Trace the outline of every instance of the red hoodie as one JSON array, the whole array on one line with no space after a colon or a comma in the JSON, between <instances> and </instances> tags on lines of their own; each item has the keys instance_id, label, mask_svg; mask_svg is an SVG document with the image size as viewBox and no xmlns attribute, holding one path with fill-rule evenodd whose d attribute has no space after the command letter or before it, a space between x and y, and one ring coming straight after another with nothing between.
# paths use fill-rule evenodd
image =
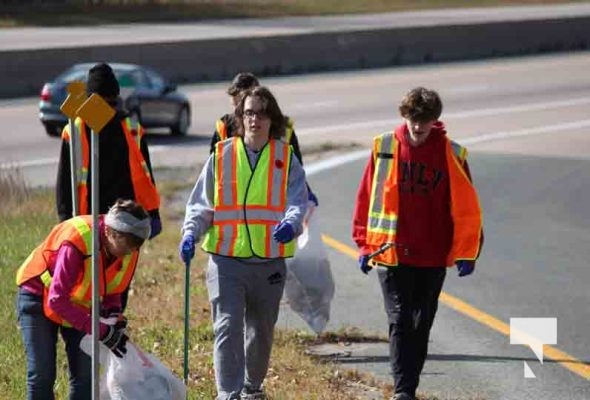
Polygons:
<instances>
[{"instance_id":1,"label":"red hoodie","mask_svg":"<svg viewBox=\"0 0 590 400\"><path fill-rule=\"evenodd\" d=\"M417 147L410 147L407 138L407 128L405 124L398 126L395 131L395 137L400 143L399 168L400 199L396 238L398 246L398 256L400 264L422 267L435 267L446 266L447 257L452 245L453 225L450 210L450 192L445 149L445 139L446 131L442 122L437 122L433 127L429 136L423 144ZM366 249L366 230L372 183L374 172L373 154L366 165L358 191L353 216L353 238L360 250L360 254L368 254L370 250ZM469 171L466 161L464 167L469 177Z\"/></svg>"}]
</instances>

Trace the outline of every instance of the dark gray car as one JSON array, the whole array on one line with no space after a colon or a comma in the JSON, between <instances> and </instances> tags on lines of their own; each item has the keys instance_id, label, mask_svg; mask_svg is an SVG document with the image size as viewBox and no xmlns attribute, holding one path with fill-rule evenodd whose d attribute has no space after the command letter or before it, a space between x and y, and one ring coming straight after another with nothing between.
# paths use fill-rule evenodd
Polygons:
<instances>
[{"instance_id":1,"label":"dark gray car","mask_svg":"<svg viewBox=\"0 0 590 400\"><path fill-rule=\"evenodd\" d=\"M145 128L168 127L173 135L186 135L190 126L191 116L190 103L185 95L177 91L176 85L169 82L152 69L134 64L109 63L118 79L121 89L121 97L125 108L130 114L138 117L140 122ZM67 123L67 117L61 113L60 107L67 95L66 87L69 82L76 81L86 82L88 71L95 63L85 63L74 65L52 81L45 84L41 92L39 106L39 117L49 136L59 136L63 128Z\"/></svg>"}]
</instances>

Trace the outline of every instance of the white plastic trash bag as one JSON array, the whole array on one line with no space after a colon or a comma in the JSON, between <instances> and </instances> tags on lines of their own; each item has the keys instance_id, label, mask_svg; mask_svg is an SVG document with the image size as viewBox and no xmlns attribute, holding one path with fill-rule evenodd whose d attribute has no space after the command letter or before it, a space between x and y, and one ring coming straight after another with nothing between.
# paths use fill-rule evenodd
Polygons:
<instances>
[{"instance_id":1,"label":"white plastic trash bag","mask_svg":"<svg viewBox=\"0 0 590 400\"><path fill-rule=\"evenodd\" d=\"M186 388L183 382L177 377L153 355L144 352L128 340L126 347L127 351L123 358L116 357L107 347L100 343L100 378L99 382L100 388L99 396L100 400L186 400ZM91 354L92 342L92 336L86 335L81 341L80 346L87 354Z\"/></svg>"},{"instance_id":2,"label":"white plastic trash bag","mask_svg":"<svg viewBox=\"0 0 590 400\"><path fill-rule=\"evenodd\" d=\"M297 246L294 257L287 260L287 277L284 294L292 310L300 316L316 334L320 334L325 328L329 320L330 312L330 305L334 295L334 283L330 268L327 252L321 237L319 216L317 207L311 202L304 221L304 230L297 240Z\"/></svg>"}]
</instances>

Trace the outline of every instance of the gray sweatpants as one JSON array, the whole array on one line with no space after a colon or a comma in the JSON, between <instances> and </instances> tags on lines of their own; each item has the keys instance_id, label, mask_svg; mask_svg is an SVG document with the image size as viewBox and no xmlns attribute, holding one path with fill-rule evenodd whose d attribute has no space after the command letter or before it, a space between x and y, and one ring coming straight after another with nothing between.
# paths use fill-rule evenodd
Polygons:
<instances>
[{"instance_id":1,"label":"gray sweatpants","mask_svg":"<svg viewBox=\"0 0 590 400\"><path fill-rule=\"evenodd\" d=\"M261 385L267 373L273 339L273 330L277 319L286 276L286 268L284 259L276 259L261 263L256 261L249 264L248 260L212 255L209 260L207 275L207 285L212 312L214 336L214 367L218 394L216 400L225 400L239 398L239 393L245 384L256 389Z\"/></svg>"}]
</instances>

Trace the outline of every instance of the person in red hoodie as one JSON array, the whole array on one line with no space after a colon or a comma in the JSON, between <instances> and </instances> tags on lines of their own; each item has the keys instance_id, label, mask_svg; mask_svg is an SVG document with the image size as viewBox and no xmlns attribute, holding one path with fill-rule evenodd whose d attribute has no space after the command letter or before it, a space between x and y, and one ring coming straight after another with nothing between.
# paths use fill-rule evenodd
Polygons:
<instances>
[{"instance_id":1,"label":"person in red hoodie","mask_svg":"<svg viewBox=\"0 0 590 400\"><path fill-rule=\"evenodd\" d=\"M472 183L466 157L466 149L447 137L444 124L438 120L442 112L442 102L437 92L419 86L406 94L398 109L405 122L390 133L383 134L374 138L373 150L366 166L358 189L353 217L353 238L359 249L359 267L365 275L376 265L389 326L390 359L395 388L393 400L414 400L419 378L426 358L428 342L447 268L456 265L461 276L472 274L483 243L482 213L477 194Z\"/></svg>"}]
</instances>

